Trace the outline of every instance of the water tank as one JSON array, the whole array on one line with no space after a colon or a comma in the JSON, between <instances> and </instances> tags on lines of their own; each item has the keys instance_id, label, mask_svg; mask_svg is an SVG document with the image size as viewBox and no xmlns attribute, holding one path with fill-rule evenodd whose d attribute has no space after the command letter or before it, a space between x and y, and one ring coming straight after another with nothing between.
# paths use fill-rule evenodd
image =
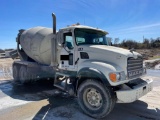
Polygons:
<instances>
[{"instance_id":1,"label":"water tank","mask_svg":"<svg viewBox=\"0 0 160 120\"><path fill-rule=\"evenodd\" d=\"M34 60L40 63L49 65L50 63L51 65L51 41L53 37L54 36L53 31L51 28L39 27L34 27L36 28L32 28L25 31L21 34L20 38L20 42L21 46L27 55Z\"/></svg>"}]
</instances>

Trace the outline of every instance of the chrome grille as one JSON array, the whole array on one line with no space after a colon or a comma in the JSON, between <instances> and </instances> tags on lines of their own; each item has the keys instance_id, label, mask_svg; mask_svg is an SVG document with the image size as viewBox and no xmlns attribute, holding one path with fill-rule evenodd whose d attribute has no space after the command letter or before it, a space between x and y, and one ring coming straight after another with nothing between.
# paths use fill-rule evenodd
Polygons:
<instances>
[{"instance_id":1,"label":"chrome grille","mask_svg":"<svg viewBox=\"0 0 160 120\"><path fill-rule=\"evenodd\" d=\"M129 59L128 57L127 66L128 78L133 78L139 76L143 74L143 59L140 57L137 58L137 59L130 57Z\"/></svg>"}]
</instances>

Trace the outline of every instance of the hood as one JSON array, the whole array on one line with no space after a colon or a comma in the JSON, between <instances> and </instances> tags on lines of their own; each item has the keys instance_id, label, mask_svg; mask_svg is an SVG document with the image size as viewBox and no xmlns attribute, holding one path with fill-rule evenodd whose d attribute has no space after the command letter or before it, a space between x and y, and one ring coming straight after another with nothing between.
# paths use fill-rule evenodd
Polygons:
<instances>
[{"instance_id":1,"label":"hood","mask_svg":"<svg viewBox=\"0 0 160 120\"><path fill-rule=\"evenodd\" d=\"M130 52L130 50L125 49L117 47L102 45L84 45L82 46L78 46L79 51L82 52L86 52L88 54L89 58L89 60L98 61L102 61L106 63L111 64L114 66L116 66L117 72L118 70L121 71L123 69L124 72L125 70L127 75L127 61L129 57L132 57L136 59L137 57L142 56L138 53L133 51L134 52ZM85 59L84 60L85 62Z\"/></svg>"},{"instance_id":2,"label":"hood","mask_svg":"<svg viewBox=\"0 0 160 120\"><path fill-rule=\"evenodd\" d=\"M129 50L117 47L112 46L100 45L84 45L83 47L83 51L90 52L98 53L105 54L109 53L122 55L128 57L126 58L131 57L138 58L136 57L140 56L142 55L134 51L132 52Z\"/></svg>"}]
</instances>

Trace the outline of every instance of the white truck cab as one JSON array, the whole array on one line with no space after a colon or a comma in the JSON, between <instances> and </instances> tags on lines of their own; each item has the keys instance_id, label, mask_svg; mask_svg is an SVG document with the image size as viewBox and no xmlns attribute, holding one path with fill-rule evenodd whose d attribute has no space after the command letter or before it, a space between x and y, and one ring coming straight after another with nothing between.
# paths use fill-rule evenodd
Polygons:
<instances>
[{"instance_id":1,"label":"white truck cab","mask_svg":"<svg viewBox=\"0 0 160 120\"><path fill-rule=\"evenodd\" d=\"M61 53L57 56L64 55L70 55L70 53L73 60L71 61L77 61L75 62L71 62L72 64L71 66L68 61L69 60L61 59L59 63L60 63L59 69L74 71L78 72L85 69L89 69L94 71L99 72L104 75L104 76L108 81L111 86L117 86L131 81L139 78L146 74L146 69L143 65L143 62L142 55L134 51L128 50L122 48L111 46L110 47L106 38L107 32L102 30L86 26L79 25L75 25L60 30L59 33L64 39L63 43L59 43L62 44L64 43L64 47L61 48ZM148 82L145 82L147 86L143 88L147 88L146 89L141 91L142 93L137 93L138 94L146 93L146 92L151 90L152 88L151 81L146 81ZM124 90L119 90L121 91L117 91L117 96L121 96L120 93L124 94ZM128 101L124 100L124 101L122 99L118 101L120 102L129 102L133 102L133 100ZM136 90L139 88L135 88L137 89L134 91L138 91L140 92L140 90ZM135 96L136 99L138 97L136 96ZM133 98L134 97L129 97L129 98ZM133 92L133 89L132 91L129 92Z\"/></svg>"}]
</instances>

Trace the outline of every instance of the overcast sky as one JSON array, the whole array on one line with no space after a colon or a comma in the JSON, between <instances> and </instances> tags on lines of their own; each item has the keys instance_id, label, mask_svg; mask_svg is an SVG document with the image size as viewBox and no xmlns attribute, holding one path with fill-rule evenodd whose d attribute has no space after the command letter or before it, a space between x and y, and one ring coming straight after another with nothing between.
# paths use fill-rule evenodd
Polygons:
<instances>
[{"instance_id":1,"label":"overcast sky","mask_svg":"<svg viewBox=\"0 0 160 120\"><path fill-rule=\"evenodd\" d=\"M110 34L107 36L114 38L120 38L120 40L127 39L131 39L139 41L143 41L143 36L147 38L155 38L160 37L160 0L0 0L0 48L16 48L16 44L15 39L17 35L19 29L27 29L32 27L39 26L52 27L52 22L51 13L54 12L57 17L57 29L79 22L80 24L84 24L89 26L96 27L106 30Z\"/></svg>"}]
</instances>

